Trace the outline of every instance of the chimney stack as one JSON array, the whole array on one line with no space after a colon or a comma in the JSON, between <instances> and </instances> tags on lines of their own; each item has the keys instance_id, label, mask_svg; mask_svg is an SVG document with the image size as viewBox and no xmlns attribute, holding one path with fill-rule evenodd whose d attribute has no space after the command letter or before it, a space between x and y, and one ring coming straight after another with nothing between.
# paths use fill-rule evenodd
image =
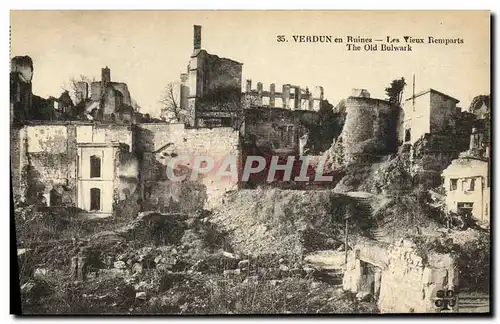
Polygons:
<instances>
[{"instance_id":1,"label":"chimney stack","mask_svg":"<svg viewBox=\"0 0 500 324\"><path fill-rule=\"evenodd\" d=\"M102 68L101 81L101 82L106 83L110 83L111 81L110 73L110 69L106 66L105 68Z\"/></svg>"},{"instance_id":2,"label":"chimney stack","mask_svg":"<svg viewBox=\"0 0 500 324\"><path fill-rule=\"evenodd\" d=\"M194 25L194 50L200 50L201 48L201 26L197 25Z\"/></svg>"}]
</instances>

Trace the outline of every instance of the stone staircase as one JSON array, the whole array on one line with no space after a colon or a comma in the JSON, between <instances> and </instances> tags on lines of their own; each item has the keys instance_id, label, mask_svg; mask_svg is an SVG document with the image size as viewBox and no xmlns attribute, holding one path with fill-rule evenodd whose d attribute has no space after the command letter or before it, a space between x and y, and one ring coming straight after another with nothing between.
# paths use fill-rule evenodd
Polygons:
<instances>
[{"instance_id":1,"label":"stone staircase","mask_svg":"<svg viewBox=\"0 0 500 324\"><path fill-rule=\"evenodd\" d=\"M458 313L485 313L490 311L490 296L486 294L475 295L466 293L459 293L458 298Z\"/></svg>"},{"instance_id":2,"label":"stone staircase","mask_svg":"<svg viewBox=\"0 0 500 324\"><path fill-rule=\"evenodd\" d=\"M314 273L314 277L315 279L329 284L335 287L341 288L343 284L344 269L340 268L334 268L330 269L318 268Z\"/></svg>"},{"instance_id":3,"label":"stone staircase","mask_svg":"<svg viewBox=\"0 0 500 324\"><path fill-rule=\"evenodd\" d=\"M345 255L343 251L341 252L331 250L327 250L323 251L318 251L305 257L308 266L314 269L313 276L316 280L325 282L333 286L338 287L342 287L343 281L344 270L345 262Z\"/></svg>"},{"instance_id":4,"label":"stone staircase","mask_svg":"<svg viewBox=\"0 0 500 324\"><path fill-rule=\"evenodd\" d=\"M382 241L386 238L386 234L379 226L374 216L374 213L372 205L372 196L366 193L348 193L348 195L355 201L356 205L354 210L355 216L360 222L360 226L363 231L365 231L366 235L373 240Z\"/></svg>"}]
</instances>

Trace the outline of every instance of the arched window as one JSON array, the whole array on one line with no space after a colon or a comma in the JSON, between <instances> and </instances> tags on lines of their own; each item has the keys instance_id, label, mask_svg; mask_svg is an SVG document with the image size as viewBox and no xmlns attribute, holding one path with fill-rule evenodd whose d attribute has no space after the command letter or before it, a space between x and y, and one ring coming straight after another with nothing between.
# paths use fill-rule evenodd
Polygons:
<instances>
[{"instance_id":1,"label":"arched window","mask_svg":"<svg viewBox=\"0 0 500 324\"><path fill-rule=\"evenodd\" d=\"M93 155L91 156L90 157L90 178L97 178L101 177L101 158L97 156Z\"/></svg>"},{"instance_id":2,"label":"arched window","mask_svg":"<svg viewBox=\"0 0 500 324\"><path fill-rule=\"evenodd\" d=\"M93 211L97 211L101 210L100 197L101 199L101 190L98 188L91 188L90 191L90 210Z\"/></svg>"}]
</instances>

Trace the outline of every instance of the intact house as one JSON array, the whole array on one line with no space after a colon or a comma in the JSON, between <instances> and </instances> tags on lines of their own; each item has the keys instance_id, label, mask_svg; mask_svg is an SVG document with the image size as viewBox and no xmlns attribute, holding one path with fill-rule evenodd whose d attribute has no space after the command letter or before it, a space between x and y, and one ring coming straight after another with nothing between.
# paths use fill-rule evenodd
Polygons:
<instances>
[{"instance_id":1,"label":"intact house","mask_svg":"<svg viewBox=\"0 0 500 324\"><path fill-rule=\"evenodd\" d=\"M403 134L400 134L403 143L413 144L417 141L425 136L425 134L450 133L455 132L455 123L462 110L456 106L460 101L448 95L433 89L428 89L414 95L406 100L403 107L404 111L403 128L402 126Z\"/></svg>"},{"instance_id":2,"label":"intact house","mask_svg":"<svg viewBox=\"0 0 500 324\"><path fill-rule=\"evenodd\" d=\"M482 142L483 135L474 127L470 139L470 147L468 151L461 153L458 159L453 160L451 164L442 172L443 183L446 194L445 203L448 211L466 213L481 222L490 223L490 166L489 148L480 149L485 146Z\"/></svg>"},{"instance_id":3,"label":"intact house","mask_svg":"<svg viewBox=\"0 0 500 324\"><path fill-rule=\"evenodd\" d=\"M446 206L448 211L467 213L480 221L489 222L489 208L490 190L488 181L488 161L483 159L472 157L463 157L452 161L451 165L443 171L442 175L444 178L444 187L446 191Z\"/></svg>"}]
</instances>

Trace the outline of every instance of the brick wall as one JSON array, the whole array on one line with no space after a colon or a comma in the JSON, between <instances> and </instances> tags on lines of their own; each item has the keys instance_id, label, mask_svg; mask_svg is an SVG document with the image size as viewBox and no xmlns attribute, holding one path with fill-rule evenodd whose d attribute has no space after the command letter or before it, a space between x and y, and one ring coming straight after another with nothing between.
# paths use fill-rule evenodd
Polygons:
<instances>
[{"instance_id":1,"label":"brick wall","mask_svg":"<svg viewBox=\"0 0 500 324\"><path fill-rule=\"evenodd\" d=\"M19 163L13 173L20 173L22 176L16 180L18 186L23 188L18 190L22 198L26 198L23 191L27 188L29 183L33 184L35 183L39 184L37 191L45 196L48 203L50 200L50 191L57 185L65 185L67 189L72 201L76 203L76 130L74 126L60 125L28 125L19 130L19 137L13 140L17 140L20 151L14 151L10 153L16 153ZM29 163L31 167L29 175L24 173Z\"/></svg>"}]
</instances>

